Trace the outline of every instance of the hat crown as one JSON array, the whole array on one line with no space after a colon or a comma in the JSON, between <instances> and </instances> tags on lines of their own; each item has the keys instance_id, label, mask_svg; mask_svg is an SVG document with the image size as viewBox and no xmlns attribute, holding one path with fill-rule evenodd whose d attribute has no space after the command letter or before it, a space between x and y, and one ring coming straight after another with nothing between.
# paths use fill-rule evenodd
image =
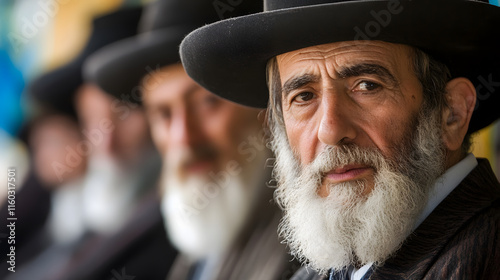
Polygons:
<instances>
[{"instance_id":1,"label":"hat crown","mask_svg":"<svg viewBox=\"0 0 500 280\"><path fill-rule=\"evenodd\" d=\"M239 16L251 13L262 12L262 0L257 1L253 0L249 1L239 0L217 0L213 1L205 0L159 0L151 3L147 6L141 19L139 30L142 33L172 27L186 26L199 27L226 18Z\"/></svg>"},{"instance_id":2,"label":"hat crown","mask_svg":"<svg viewBox=\"0 0 500 280\"><path fill-rule=\"evenodd\" d=\"M135 35L138 30L138 24L140 20L142 10L142 7L130 7L121 9L94 19L92 22L92 33L85 47L79 55L77 59L84 60L91 54L104 46L116 41Z\"/></svg>"},{"instance_id":3,"label":"hat crown","mask_svg":"<svg viewBox=\"0 0 500 280\"><path fill-rule=\"evenodd\" d=\"M137 32L137 27L142 10L141 6L121 9L94 19L92 23L92 32L85 46L78 56L67 64L50 72L44 74L31 81L28 87L28 92L32 98L44 106L48 106L54 111L72 116L76 118L76 110L74 106L73 98L76 93L77 88L83 83L82 76L82 66L85 60L92 54L101 48L116 41L135 35Z\"/></svg>"},{"instance_id":4,"label":"hat crown","mask_svg":"<svg viewBox=\"0 0 500 280\"><path fill-rule=\"evenodd\" d=\"M264 0L264 11L270 11L290 8L294 8L314 5L335 3L344 2L361 1L359 0ZM488 0L473 0L480 2L488 3ZM374 1L372 0L360 0L363 1Z\"/></svg>"}]
</instances>

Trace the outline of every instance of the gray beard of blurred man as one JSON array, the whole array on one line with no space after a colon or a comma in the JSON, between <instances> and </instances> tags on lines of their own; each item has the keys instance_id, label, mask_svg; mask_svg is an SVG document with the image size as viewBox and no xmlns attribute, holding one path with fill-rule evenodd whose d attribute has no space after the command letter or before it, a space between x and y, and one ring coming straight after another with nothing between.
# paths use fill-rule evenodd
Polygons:
<instances>
[{"instance_id":1,"label":"gray beard of blurred man","mask_svg":"<svg viewBox=\"0 0 500 280\"><path fill-rule=\"evenodd\" d=\"M280 234L291 248L291 253L301 261L323 274L329 269L339 270L352 265L358 267L372 262L376 265L380 265L398 249L414 228L416 221L426 204L428 196L437 178L444 172L445 152L441 137L440 112L423 108L414 118L407 137L393 152L399 158L393 159L386 158L376 149L362 148L353 144L326 148L312 163L302 167L290 148L284 127L272 119L270 125L273 132L273 148L277 158L274 175L278 181L278 187L275 193L276 199L285 210L285 214L280 226ZM328 197L322 198L317 193L325 173L335 168L352 163L361 163L373 166L376 170L373 190L365 197L361 196L364 190L364 180L345 182L328 186L330 192Z\"/></svg>"},{"instance_id":2,"label":"gray beard of blurred man","mask_svg":"<svg viewBox=\"0 0 500 280\"><path fill-rule=\"evenodd\" d=\"M240 171L233 174L227 170L216 172L220 179L218 181L208 174L198 175L183 173L180 167L198 157L196 151L186 149L181 151L170 151L165 158L162 184L163 194L161 207L167 231L171 241L177 249L193 261L205 258L219 258L229 249L248 220L264 186L260 186L263 180L263 167L268 152L258 150L256 158L239 168Z\"/></svg>"},{"instance_id":3,"label":"gray beard of blurred man","mask_svg":"<svg viewBox=\"0 0 500 280\"><path fill-rule=\"evenodd\" d=\"M140 175L143 171L138 165L133 168L126 168L114 158L107 156L96 155L91 157L83 183L82 192L83 214L86 224L92 231L104 234L113 234L122 228L130 217L133 212L140 186L139 182Z\"/></svg>"}]
</instances>

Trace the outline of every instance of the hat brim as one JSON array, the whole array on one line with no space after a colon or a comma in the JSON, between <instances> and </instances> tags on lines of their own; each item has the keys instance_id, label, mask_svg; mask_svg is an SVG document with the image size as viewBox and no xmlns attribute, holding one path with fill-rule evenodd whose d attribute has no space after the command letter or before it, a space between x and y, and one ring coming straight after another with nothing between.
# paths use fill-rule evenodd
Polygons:
<instances>
[{"instance_id":1,"label":"hat brim","mask_svg":"<svg viewBox=\"0 0 500 280\"><path fill-rule=\"evenodd\" d=\"M109 45L101 49L92 55L85 63L83 73L85 80L95 83L107 93L119 98L136 103L141 103L141 92L140 84L142 79L147 75L159 70L160 68L171 64L180 63L179 50L179 45L184 36L194 29L196 26L176 26L176 27L157 30L141 34L134 37L125 39Z\"/></svg>"},{"instance_id":2,"label":"hat brim","mask_svg":"<svg viewBox=\"0 0 500 280\"><path fill-rule=\"evenodd\" d=\"M481 2L449 0L431 1L382 1L353 1L316 5L265 12L217 22L195 30L184 39L181 45L181 58L188 75L207 89L225 98L244 105L262 108L267 106L268 96L265 67L269 59L283 53L311 46L336 42L362 40L368 39L408 45L419 48L447 64L455 77L464 76L468 78L478 87L485 81L500 81L500 8ZM500 116L500 110L497 109L500 95L500 87L493 92L491 84L489 89L483 88L483 95L478 94L478 104L469 127L469 132L475 131L489 124ZM391 18L379 19L373 13L389 12ZM389 8L395 2L400 3L397 10L393 7Z\"/></svg>"}]
</instances>

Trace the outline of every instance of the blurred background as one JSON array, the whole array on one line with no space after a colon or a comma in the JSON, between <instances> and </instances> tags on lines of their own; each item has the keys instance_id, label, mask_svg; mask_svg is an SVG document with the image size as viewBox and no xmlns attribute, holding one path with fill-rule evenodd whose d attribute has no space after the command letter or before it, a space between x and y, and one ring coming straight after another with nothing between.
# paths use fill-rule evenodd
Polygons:
<instances>
[{"instance_id":1,"label":"blurred background","mask_svg":"<svg viewBox=\"0 0 500 280\"><path fill-rule=\"evenodd\" d=\"M112 276L140 275L146 279L163 279L176 253L168 243L159 210L155 180L160 172L160 159L153 147L142 110L131 108L126 122L119 122L111 110L111 98L91 87L84 87L75 77L81 66L80 54L108 43L136 34L141 7L152 1L137 0L0 0L0 170L0 181L7 182L7 169L15 168L15 243L8 243L8 228L0 229L0 279L108 279ZM7 206L7 186L4 182L0 191L0 220L7 221L9 210ZM16 273L8 275L7 267L13 267L6 260L11 245L15 245L15 261ZM96 124L100 126L105 118L112 132L92 136ZM85 185L95 185L100 195L85 193ZM99 137L99 150L91 145L92 137ZM112 215L97 214L105 206ZM109 195L122 196L110 204ZM98 33L93 26L101 26L105 31ZM133 256L151 256L142 260ZM120 186L113 189L108 186Z\"/></svg>"},{"instance_id":2,"label":"blurred background","mask_svg":"<svg viewBox=\"0 0 500 280\"><path fill-rule=\"evenodd\" d=\"M42 74L64 65L74 59L85 46L90 35L93 19L121 8L140 6L153 1L141 0L89 0L85 1L71 0L0 0L0 100L0 166L4 171L9 167L16 167L18 180L22 181L27 176L30 156L25 143L19 140L19 136L23 136L23 126L36 116L39 109L31 96L26 93L26 88L30 81ZM1 188L0 197L5 197L7 189ZM6 173L2 172L0 179L6 181Z\"/></svg>"}]
</instances>

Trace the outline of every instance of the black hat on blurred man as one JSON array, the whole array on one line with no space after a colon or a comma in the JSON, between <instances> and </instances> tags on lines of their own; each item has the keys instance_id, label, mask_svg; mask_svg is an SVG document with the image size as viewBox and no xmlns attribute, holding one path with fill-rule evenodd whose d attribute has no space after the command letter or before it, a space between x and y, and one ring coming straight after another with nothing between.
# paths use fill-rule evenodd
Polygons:
<instances>
[{"instance_id":1,"label":"black hat on blurred man","mask_svg":"<svg viewBox=\"0 0 500 280\"><path fill-rule=\"evenodd\" d=\"M28 91L35 101L45 108L54 112L66 114L76 119L76 111L73 102L74 95L79 87L83 84L82 71L82 67L85 60L93 53L104 46L121 39L127 38L136 34L139 21L142 9L141 7L130 7L119 10L94 19L92 25L92 33L85 47L77 57L67 64L43 75L35 79L29 84Z\"/></svg>"},{"instance_id":2,"label":"black hat on blurred man","mask_svg":"<svg viewBox=\"0 0 500 280\"><path fill-rule=\"evenodd\" d=\"M129 101L140 103L141 98L139 85L144 76L163 67L171 64L180 63L179 46L183 38L191 31L201 26L223 19L261 11L262 7L262 1L222 1L192 0L188 1L182 0L159 0L146 7L141 19L139 35L115 43L105 47L91 56L84 66L84 77L100 86L105 92Z\"/></svg>"}]
</instances>

